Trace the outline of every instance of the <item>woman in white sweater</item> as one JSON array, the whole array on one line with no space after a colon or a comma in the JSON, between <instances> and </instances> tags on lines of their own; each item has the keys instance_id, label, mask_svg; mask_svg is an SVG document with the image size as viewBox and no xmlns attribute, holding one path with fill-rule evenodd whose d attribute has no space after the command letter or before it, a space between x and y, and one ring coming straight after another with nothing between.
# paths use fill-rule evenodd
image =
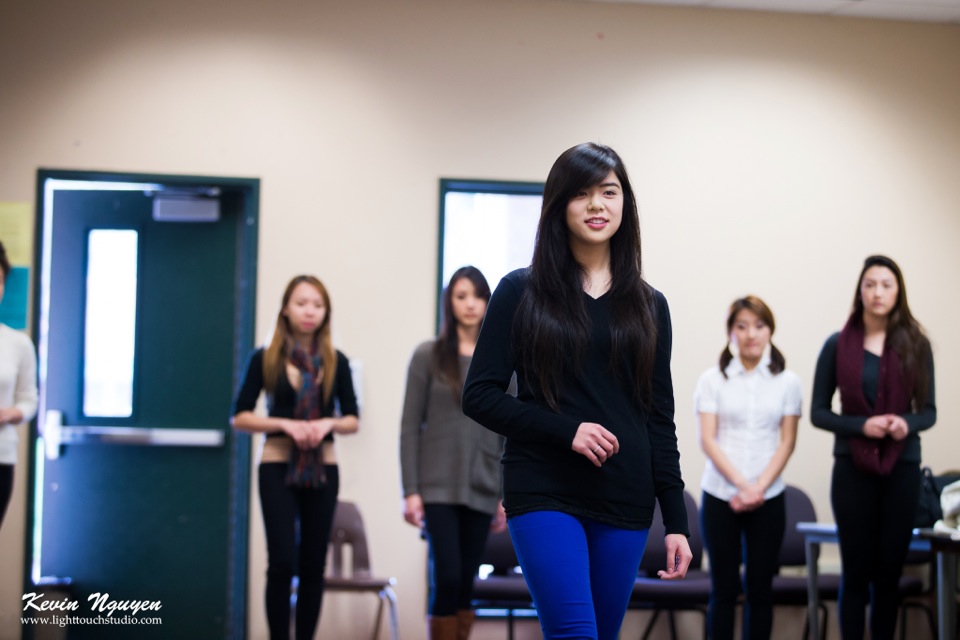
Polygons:
<instances>
[{"instance_id":1,"label":"woman in white sweater","mask_svg":"<svg viewBox=\"0 0 960 640\"><path fill-rule=\"evenodd\" d=\"M33 344L25 334L0 323L0 526L3 520L12 492L17 451L17 426L30 421L36 414L38 397L36 377L37 365L36 353ZM4 246L0 241L0 301L4 293L6 281L11 269Z\"/></svg>"}]
</instances>

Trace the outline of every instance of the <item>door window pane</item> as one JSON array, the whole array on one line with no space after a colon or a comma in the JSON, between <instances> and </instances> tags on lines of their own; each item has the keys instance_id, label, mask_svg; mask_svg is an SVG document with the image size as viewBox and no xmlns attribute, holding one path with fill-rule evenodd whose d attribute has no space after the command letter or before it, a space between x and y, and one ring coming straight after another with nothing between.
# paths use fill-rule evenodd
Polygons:
<instances>
[{"instance_id":1,"label":"door window pane","mask_svg":"<svg viewBox=\"0 0 960 640\"><path fill-rule=\"evenodd\" d=\"M89 232L87 268L84 365L83 413L89 417L131 417L133 409L133 372L134 368L137 290L138 232L134 230L96 229Z\"/></svg>"}]
</instances>

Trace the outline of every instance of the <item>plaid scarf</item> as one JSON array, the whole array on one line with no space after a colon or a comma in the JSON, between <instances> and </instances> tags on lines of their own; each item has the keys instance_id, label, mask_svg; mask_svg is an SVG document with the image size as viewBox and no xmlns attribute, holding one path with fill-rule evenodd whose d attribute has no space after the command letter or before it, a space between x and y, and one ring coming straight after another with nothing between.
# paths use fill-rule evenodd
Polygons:
<instances>
[{"instance_id":1,"label":"plaid scarf","mask_svg":"<svg viewBox=\"0 0 960 640\"><path fill-rule=\"evenodd\" d=\"M320 385L323 375L323 362L315 347L309 353L301 347L294 345L289 361L299 370L301 381L297 394L294 410L294 419L307 421L321 418L322 410L322 389ZM306 488L320 488L325 484L326 479L322 455L322 444L313 449L303 450L293 444L286 479L287 486Z\"/></svg>"}]
</instances>

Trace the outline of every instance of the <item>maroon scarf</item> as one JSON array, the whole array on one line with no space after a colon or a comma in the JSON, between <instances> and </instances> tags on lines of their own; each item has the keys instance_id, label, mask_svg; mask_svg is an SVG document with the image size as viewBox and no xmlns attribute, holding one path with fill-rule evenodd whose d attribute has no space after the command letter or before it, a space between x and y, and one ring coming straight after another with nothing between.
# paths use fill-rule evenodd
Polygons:
<instances>
[{"instance_id":1,"label":"maroon scarf","mask_svg":"<svg viewBox=\"0 0 960 640\"><path fill-rule=\"evenodd\" d=\"M871 416L893 413L900 414L908 412L911 406L911 391L914 383L913 376L902 372L900 357L889 345L885 344L879 367L879 377L875 405L871 407L864 396L862 384L864 333L862 319L855 313L850 318L841 332L837 344L836 377L841 399L842 413L846 415ZM850 437L849 442L853 463L861 471L877 475L887 475L891 472L905 445L905 440L895 440L888 436L881 439L864 437Z\"/></svg>"}]
</instances>

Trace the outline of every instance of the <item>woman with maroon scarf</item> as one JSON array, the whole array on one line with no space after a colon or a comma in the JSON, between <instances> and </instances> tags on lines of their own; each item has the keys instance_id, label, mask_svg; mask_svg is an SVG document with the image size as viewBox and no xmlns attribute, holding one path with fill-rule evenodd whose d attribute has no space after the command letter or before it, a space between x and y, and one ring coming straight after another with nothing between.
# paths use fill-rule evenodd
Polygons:
<instances>
[{"instance_id":1,"label":"woman with maroon scarf","mask_svg":"<svg viewBox=\"0 0 960 640\"><path fill-rule=\"evenodd\" d=\"M828 338L818 358L812 398L811 422L818 427L835 433L831 501L838 530L843 575L839 603L840 632L843 640L861 640L864 636L866 606L870 604L870 639L881 640L893 637L899 606L898 585L909 544L919 495L921 450L919 432L932 427L936 420L933 361L930 343L909 309L902 272L894 260L880 255L867 257L861 272L851 314L842 331ZM832 410L832 398L838 389L842 408L839 414Z\"/></svg>"}]
</instances>

